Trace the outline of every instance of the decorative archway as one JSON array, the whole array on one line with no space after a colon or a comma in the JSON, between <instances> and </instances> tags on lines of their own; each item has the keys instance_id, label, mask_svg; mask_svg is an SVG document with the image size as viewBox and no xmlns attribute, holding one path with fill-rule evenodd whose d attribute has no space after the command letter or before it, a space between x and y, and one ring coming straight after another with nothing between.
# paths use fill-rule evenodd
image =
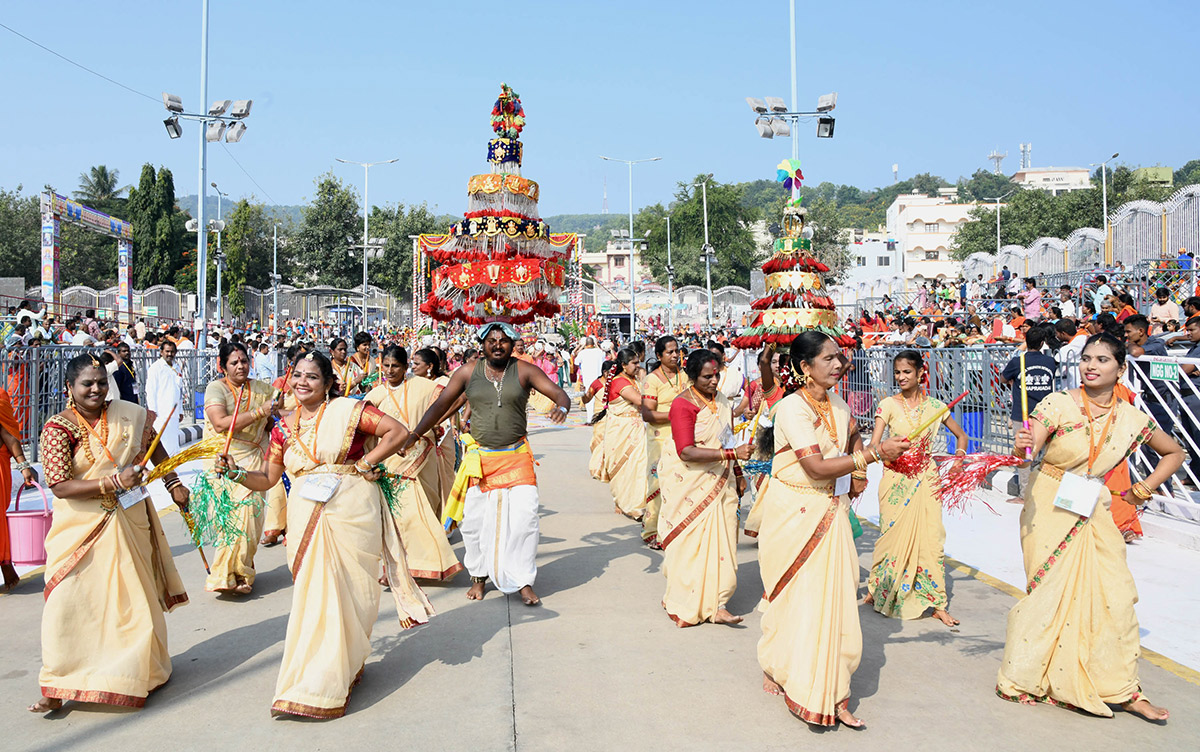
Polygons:
<instances>
[{"instance_id":1,"label":"decorative archway","mask_svg":"<svg viewBox=\"0 0 1200 752\"><path fill-rule=\"evenodd\" d=\"M118 321L128 326L132 324L132 228L131 224L55 193L47 191L40 194L42 224L41 233L41 289L43 302L48 312L56 316L61 315L60 238L61 223L65 220L89 230L116 239L118 252L117 277L117 303Z\"/></svg>"}]
</instances>

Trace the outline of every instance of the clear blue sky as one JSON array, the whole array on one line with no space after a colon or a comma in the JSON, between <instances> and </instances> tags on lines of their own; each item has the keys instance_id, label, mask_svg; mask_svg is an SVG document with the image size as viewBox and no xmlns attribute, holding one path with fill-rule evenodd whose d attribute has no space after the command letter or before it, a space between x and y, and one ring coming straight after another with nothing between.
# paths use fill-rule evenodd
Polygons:
<instances>
[{"instance_id":1,"label":"clear blue sky","mask_svg":"<svg viewBox=\"0 0 1200 752\"><path fill-rule=\"evenodd\" d=\"M722 182L770 177L790 142L757 138L745 95L790 95L787 1L750 2L386 2L290 0L211 0L209 99L254 99L244 141L227 147L276 203L300 203L313 193L314 178L330 169L361 192L362 171L333 162L336 156L365 161L401 157L399 164L372 169L371 204L427 202L445 214L465 211L467 177L484 171L489 110L503 80L520 92L527 113L525 174L542 184L541 214L599 212L606 176L610 212L623 212L628 201L626 168L598 160L600 153L623 158L664 157L662 162L635 168L634 201L637 206L669 200L676 182L710 171ZM1177 166L1199 155L1200 94L1191 57L1200 12L1196 3L1038 2L798 2L799 104L809 110L822 92L839 91L836 138L817 140L814 125L802 125L801 156L808 182L833 181L868 188L891 182L891 163L899 162L901 179L926 170L953 180L984 166L993 147L1009 151L1005 171L1018 167L1018 142L1032 142L1034 166L1079 166L1120 151L1122 163ZM197 192L197 124L187 122L182 140L167 139L162 105L97 79L0 28L0 73L8 111L0 124L0 187L36 190L47 182L67 194L88 166L104 163L133 183L145 161L172 168L179 195ZM0 22L89 67L156 98L163 90L179 94L190 109L198 109L200 0L69 2L4 4ZM234 196L264 195L219 146L210 146L209 177Z\"/></svg>"}]
</instances>

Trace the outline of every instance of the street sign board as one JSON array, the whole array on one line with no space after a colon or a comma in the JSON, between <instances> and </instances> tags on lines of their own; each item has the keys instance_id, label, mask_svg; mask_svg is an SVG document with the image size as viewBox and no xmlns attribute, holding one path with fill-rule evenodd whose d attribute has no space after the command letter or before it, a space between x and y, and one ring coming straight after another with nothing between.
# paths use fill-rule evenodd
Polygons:
<instances>
[{"instance_id":1,"label":"street sign board","mask_svg":"<svg viewBox=\"0 0 1200 752\"><path fill-rule=\"evenodd\" d=\"M1178 380L1179 374L1179 366L1177 363L1152 361L1150 364L1150 369L1149 373L1150 379L1160 381L1174 381Z\"/></svg>"}]
</instances>

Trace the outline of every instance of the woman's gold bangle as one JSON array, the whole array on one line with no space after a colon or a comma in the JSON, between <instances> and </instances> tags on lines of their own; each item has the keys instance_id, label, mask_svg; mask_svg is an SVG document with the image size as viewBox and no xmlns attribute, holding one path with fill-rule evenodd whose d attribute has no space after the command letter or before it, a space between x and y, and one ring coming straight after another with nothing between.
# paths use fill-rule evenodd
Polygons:
<instances>
[{"instance_id":1,"label":"woman's gold bangle","mask_svg":"<svg viewBox=\"0 0 1200 752\"><path fill-rule=\"evenodd\" d=\"M856 471L851 473L851 480L860 480L864 481L867 480L867 475L865 471Z\"/></svg>"},{"instance_id":2,"label":"woman's gold bangle","mask_svg":"<svg viewBox=\"0 0 1200 752\"><path fill-rule=\"evenodd\" d=\"M1148 487L1142 482L1138 481L1131 486L1131 491L1134 496L1144 501L1148 500L1152 497L1152 493Z\"/></svg>"}]
</instances>

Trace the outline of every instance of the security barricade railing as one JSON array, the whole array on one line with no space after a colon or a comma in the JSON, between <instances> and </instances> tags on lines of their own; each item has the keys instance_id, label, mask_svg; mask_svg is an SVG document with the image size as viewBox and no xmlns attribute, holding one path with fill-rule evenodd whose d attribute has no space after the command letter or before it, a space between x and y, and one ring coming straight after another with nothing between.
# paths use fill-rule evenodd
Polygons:
<instances>
[{"instance_id":1,"label":"security barricade railing","mask_svg":"<svg viewBox=\"0 0 1200 752\"><path fill-rule=\"evenodd\" d=\"M101 348L47 345L36 347L6 348L0 351L0 366L3 370L4 383L21 429L27 458L36 461L40 452L39 435L46 420L66 408L66 370L68 362L80 354L91 353L100 356ZM179 411L180 423L187 424L201 420L196 407L202 409L204 390L210 381L219 377L215 352L186 349L177 354L174 365L181 375L184 384ZM159 357L158 351L136 348L132 353L131 367L137 376L140 404L145 405L145 386L148 367ZM117 388L110 380L110 390Z\"/></svg>"},{"instance_id":2,"label":"security barricade railing","mask_svg":"<svg viewBox=\"0 0 1200 752\"><path fill-rule=\"evenodd\" d=\"M1138 407L1153 416L1157 423L1183 447L1186 458L1182 469L1173 479L1159 488L1152 499L1152 507L1169 514L1200 522L1200 460L1200 359L1182 357L1141 356L1128 358L1131 362L1126 373ZM1131 461L1134 476L1145 478L1152 470L1157 457L1156 452L1142 444ZM1192 374L1185 373L1190 367Z\"/></svg>"}]
</instances>

